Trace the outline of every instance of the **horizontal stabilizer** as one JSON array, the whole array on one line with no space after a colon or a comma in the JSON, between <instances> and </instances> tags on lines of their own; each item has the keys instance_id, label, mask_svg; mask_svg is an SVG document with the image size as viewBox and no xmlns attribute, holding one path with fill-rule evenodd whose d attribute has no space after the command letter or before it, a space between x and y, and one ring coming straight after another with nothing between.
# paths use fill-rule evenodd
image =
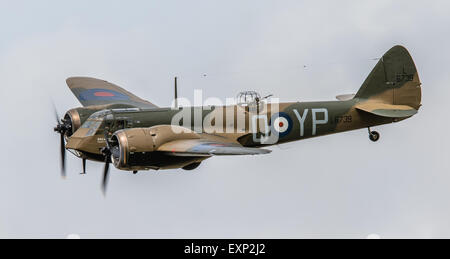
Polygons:
<instances>
[{"instance_id":1,"label":"horizontal stabilizer","mask_svg":"<svg viewBox=\"0 0 450 259\"><path fill-rule=\"evenodd\" d=\"M342 95L336 96L336 99L340 101L347 101L353 99L355 96L355 94L344 94L346 95Z\"/></svg>"},{"instance_id":2,"label":"horizontal stabilizer","mask_svg":"<svg viewBox=\"0 0 450 259\"><path fill-rule=\"evenodd\" d=\"M360 110L379 116L393 118L405 118L410 117L418 113L418 110L406 105L396 105L381 103L360 103L362 104L357 104L355 107Z\"/></svg>"}]
</instances>

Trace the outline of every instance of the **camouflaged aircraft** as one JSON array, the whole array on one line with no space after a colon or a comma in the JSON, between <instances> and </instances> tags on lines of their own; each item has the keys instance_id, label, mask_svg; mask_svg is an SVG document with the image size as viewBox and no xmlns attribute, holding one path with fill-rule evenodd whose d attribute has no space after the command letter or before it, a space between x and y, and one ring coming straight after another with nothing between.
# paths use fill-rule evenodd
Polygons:
<instances>
[{"instance_id":1,"label":"camouflaged aircraft","mask_svg":"<svg viewBox=\"0 0 450 259\"><path fill-rule=\"evenodd\" d=\"M120 87L108 82L92 78L79 77L66 79L68 86L84 107L69 110L61 120L57 119L58 125L53 129L60 134L62 175L65 176L65 151L68 150L83 161L83 173L86 173L86 160L101 162L105 163L102 187L106 191L110 162L118 169L136 173L143 170L175 169L180 168L187 170L194 170L205 160L214 156L243 155L257 155L271 153L263 147L358 129L368 129L370 141L377 142L381 135L370 127L402 121L415 115L421 106L421 84L416 67L408 51L403 46L395 46L382 56L356 94L337 96L338 101L277 103L275 108L254 92L246 92L240 95L240 100L236 105L209 107L185 107L161 108L130 93ZM188 117L200 117L200 128L195 122ZM266 136L277 136L269 141L260 141ZM181 113L188 116L177 120ZM204 123L209 117L210 123Z\"/></svg>"}]
</instances>

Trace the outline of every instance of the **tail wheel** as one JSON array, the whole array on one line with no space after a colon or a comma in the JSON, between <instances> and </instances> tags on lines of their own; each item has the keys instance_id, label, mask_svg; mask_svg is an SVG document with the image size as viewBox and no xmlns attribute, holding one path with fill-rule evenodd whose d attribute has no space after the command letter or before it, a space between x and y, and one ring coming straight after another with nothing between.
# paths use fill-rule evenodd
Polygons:
<instances>
[{"instance_id":1,"label":"tail wheel","mask_svg":"<svg viewBox=\"0 0 450 259\"><path fill-rule=\"evenodd\" d=\"M369 135L369 139L374 142L375 142L379 141L380 137L380 134L376 131L371 131Z\"/></svg>"}]
</instances>

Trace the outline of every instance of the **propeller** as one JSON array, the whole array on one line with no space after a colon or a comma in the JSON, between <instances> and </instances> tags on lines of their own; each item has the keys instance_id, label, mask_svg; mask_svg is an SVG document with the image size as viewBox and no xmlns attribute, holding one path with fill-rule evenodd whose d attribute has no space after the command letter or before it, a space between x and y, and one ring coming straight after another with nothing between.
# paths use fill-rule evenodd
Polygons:
<instances>
[{"instance_id":1,"label":"propeller","mask_svg":"<svg viewBox=\"0 0 450 259\"><path fill-rule=\"evenodd\" d=\"M65 137L66 132L67 132L72 129L71 128L71 122L63 119L59 120L59 116L55 106L54 107L54 112L57 125L54 127L54 131L60 134L60 147L61 171L61 175L64 179L66 177L65 162L66 158Z\"/></svg>"},{"instance_id":2,"label":"propeller","mask_svg":"<svg viewBox=\"0 0 450 259\"><path fill-rule=\"evenodd\" d=\"M103 174L102 189L103 194L106 195L106 193L109 177L109 166L111 162L111 148L108 137L108 130L105 126L104 134L105 136L106 148L105 146L102 150L102 153L105 157L105 162Z\"/></svg>"},{"instance_id":3,"label":"propeller","mask_svg":"<svg viewBox=\"0 0 450 259\"><path fill-rule=\"evenodd\" d=\"M65 165L66 155L65 150L66 152L65 146L64 133L60 133L60 150L61 168L61 175L64 179L66 176L66 170Z\"/></svg>"},{"instance_id":4,"label":"propeller","mask_svg":"<svg viewBox=\"0 0 450 259\"><path fill-rule=\"evenodd\" d=\"M109 178L109 172L110 158L111 157L107 156L105 158L105 163L103 175L102 187L102 191L105 196L106 194L107 186Z\"/></svg>"},{"instance_id":5,"label":"propeller","mask_svg":"<svg viewBox=\"0 0 450 259\"><path fill-rule=\"evenodd\" d=\"M61 167L61 175L64 179L66 176L66 156L65 137L72 129L72 123L70 119L60 119L55 105L54 105L54 112L57 124L55 128L54 126L54 131L60 134L60 145ZM103 173L102 190L105 196L107 188L109 176L109 169L111 161L111 156L112 154L108 136L108 128L105 128L104 132L105 136L106 146L101 151L105 158L105 164ZM84 157L82 161L83 173L81 174L86 174L86 160Z\"/></svg>"}]
</instances>

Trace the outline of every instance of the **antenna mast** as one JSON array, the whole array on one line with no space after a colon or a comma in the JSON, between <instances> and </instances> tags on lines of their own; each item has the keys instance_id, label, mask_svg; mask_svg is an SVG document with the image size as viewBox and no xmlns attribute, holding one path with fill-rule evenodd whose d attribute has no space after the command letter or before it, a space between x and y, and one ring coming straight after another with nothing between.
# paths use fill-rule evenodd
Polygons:
<instances>
[{"instance_id":1,"label":"antenna mast","mask_svg":"<svg viewBox=\"0 0 450 259\"><path fill-rule=\"evenodd\" d=\"M175 104L175 108L178 108L178 100L177 85L177 77L175 77L174 86Z\"/></svg>"}]
</instances>

